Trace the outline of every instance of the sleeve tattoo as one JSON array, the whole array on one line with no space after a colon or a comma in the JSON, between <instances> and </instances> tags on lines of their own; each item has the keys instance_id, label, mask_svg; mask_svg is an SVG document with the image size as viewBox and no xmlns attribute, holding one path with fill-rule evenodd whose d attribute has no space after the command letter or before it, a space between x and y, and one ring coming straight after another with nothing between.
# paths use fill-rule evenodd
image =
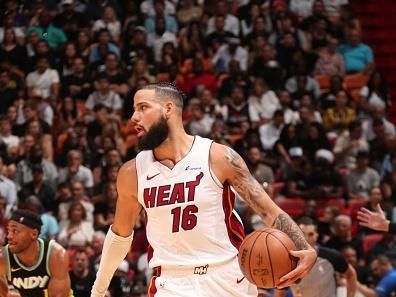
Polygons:
<instances>
[{"instance_id":1,"label":"sleeve tattoo","mask_svg":"<svg viewBox=\"0 0 396 297\"><path fill-rule=\"evenodd\" d=\"M235 176L232 185L234 188L245 200L253 209L256 212L262 217L265 222L272 222L271 227L281 230L291 238L295 244L298 250L308 249L309 245L306 241L302 232L294 221L286 213L282 212L276 217L271 217L267 210L263 207L264 203L260 202L266 194L264 189L250 173L243 159L231 148L227 148L227 152L225 156L227 163L235 170Z\"/></svg>"}]
</instances>

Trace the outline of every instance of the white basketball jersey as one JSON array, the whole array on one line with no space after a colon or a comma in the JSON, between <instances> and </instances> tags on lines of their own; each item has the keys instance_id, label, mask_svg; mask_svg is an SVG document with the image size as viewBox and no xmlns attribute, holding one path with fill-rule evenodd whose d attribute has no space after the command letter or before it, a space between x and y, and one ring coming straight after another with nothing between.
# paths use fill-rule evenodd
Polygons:
<instances>
[{"instance_id":1,"label":"white basketball jersey","mask_svg":"<svg viewBox=\"0 0 396 297\"><path fill-rule=\"evenodd\" d=\"M170 267L181 266L195 266L205 264L215 264L225 262L236 256L244 235L243 226L237 214L233 211L235 196L230 187L223 187L211 171L209 167L209 153L212 141L196 135L192 147L188 154L171 169L156 161L152 151L144 151L139 153L136 158L136 162L138 181L138 199L145 209L147 217L147 237L150 244L149 253L149 264L151 268L158 266Z\"/></svg>"}]
</instances>

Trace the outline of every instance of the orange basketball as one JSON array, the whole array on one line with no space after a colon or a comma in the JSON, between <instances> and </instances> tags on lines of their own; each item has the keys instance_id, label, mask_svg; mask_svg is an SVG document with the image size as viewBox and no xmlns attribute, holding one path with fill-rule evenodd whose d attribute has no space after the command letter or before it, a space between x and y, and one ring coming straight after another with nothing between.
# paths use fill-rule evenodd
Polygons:
<instances>
[{"instance_id":1,"label":"orange basketball","mask_svg":"<svg viewBox=\"0 0 396 297\"><path fill-rule=\"evenodd\" d=\"M279 284L280 278L295 268L298 260L289 253L290 250L296 250L295 244L286 234L279 230L271 228L264 228L266 229L254 231L245 238L239 249L238 259L241 270L245 277L259 288L274 288Z\"/></svg>"}]
</instances>

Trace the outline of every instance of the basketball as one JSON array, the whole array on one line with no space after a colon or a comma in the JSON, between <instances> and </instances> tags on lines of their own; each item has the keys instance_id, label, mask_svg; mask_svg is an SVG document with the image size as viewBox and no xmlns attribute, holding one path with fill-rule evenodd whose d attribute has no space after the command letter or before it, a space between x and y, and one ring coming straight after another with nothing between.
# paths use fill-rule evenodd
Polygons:
<instances>
[{"instance_id":1,"label":"basketball","mask_svg":"<svg viewBox=\"0 0 396 297\"><path fill-rule=\"evenodd\" d=\"M245 238L239 249L238 259L241 270L245 277L259 288L274 288L279 284L280 278L295 268L297 264L298 259L292 256L289 252L291 250L296 250L295 245L288 235L279 230L271 228L264 228L266 229L254 231Z\"/></svg>"}]
</instances>

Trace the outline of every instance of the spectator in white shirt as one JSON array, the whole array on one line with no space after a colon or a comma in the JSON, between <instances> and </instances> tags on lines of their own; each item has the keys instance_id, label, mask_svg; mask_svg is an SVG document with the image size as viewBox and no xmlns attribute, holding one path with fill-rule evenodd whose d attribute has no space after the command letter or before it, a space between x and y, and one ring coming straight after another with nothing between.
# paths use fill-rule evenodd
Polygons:
<instances>
[{"instance_id":1,"label":"spectator in white shirt","mask_svg":"<svg viewBox=\"0 0 396 297\"><path fill-rule=\"evenodd\" d=\"M191 134L195 134L199 135L203 137L207 137L210 134L212 126L215 120L215 119L211 117L207 114L204 111L204 110L203 106L198 103L199 104L191 104L190 109L191 115L192 117L188 124L188 127Z\"/></svg>"},{"instance_id":2,"label":"spectator in white shirt","mask_svg":"<svg viewBox=\"0 0 396 297\"><path fill-rule=\"evenodd\" d=\"M14 207L16 207L18 202L17 198L16 187L15 183L11 180L6 177L2 174L3 170L3 157L4 156L0 155L0 196L5 198L7 202L6 211L6 217L9 217Z\"/></svg>"},{"instance_id":3,"label":"spectator in white shirt","mask_svg":"<svg viewBox=\"0 0 396 297\"><path fill-rule=\"evenodd\" d=\"M308 17L312 15L312 11L313 3L316 1L314 0L291 0L289 3L289 7L290 11L297 15L300 20L301 20Z\"/></svg>"},{"instance_id":4,"label":"spectator in white shirt","mask_svg":"<svg viewBox=\"0 0 396 297\"><path fill-rule=\"evenodd\" d=\"M259 129L260 139L263 147L265 151L270 151L272 150L275 143L279 138L279 137L284 125L284 118L283 111L281 110L277 110L274 114L272 121L269 122L260 126Z\"/></svg>"},{"instance_id":5,"label":"spectator in white shirt","mask_svg":"<svg viewBox=\"0 0 396 297\"><path fill-rule=\"evenodd\" d=\"M218 0L216 6L216 13L208 20L207 27L206 35L208 35L213 32L215 31L215 21L216 15L223 15L225 18L225 30L230 32L234 34L235 36L239 36L239 19L234 16L228 13L227 2L228 1L222 0Z\"/></svg>"},{"instance_id":6,"label":"spectator in white shirt","mask_svg":"<svg viewBox=\"0 0 396 297\"><path fill-rule=\"evenodd\" d=\"M69 181L80 181L84 186L87 191L90 191L94 186L92 170L82 165L82 156L79 150L71 150L68 154L68 167L64 168L59 171L59 182L61 183Z\"/></svg>"},{"instance_id":7,"label":"spectator in white shirt","mask_svg":"<svg viewBox=\"0 0 396 297\"><path fill-rule=\"evenodd\" d=\"M257 78L254 83L253 90L253 94L248 98L249 104L249 113L250 119L254 126L258 126L267 122L271 120L273 116L275 111L281 108L279 100L275 93L271 90L269 90L267 85L265 81L261 78Z\"/></svg>"},{"instance_id":8,"label":"spectator in white shirt","mask_svg":"<svg viewBox=\"0 0 396 297\"><path fill-rule=\"evenodd\" d=\"M96 105L101 104L112 111L117 112L121 110L122 106L122 102L121 98L118 93L114 92L111 88L110 82L108 76L105 74L100 74L97 79L96 89L97 90L90 94L85 104L88 109L93 110Z\"/></svg>"},{"instance_id":9,"label":"spectator in white shirt","mask_svg":"<svg viewBox=\"0 0 396 297\"><path fill-rule=\"evenodd\" d=\"M242 71L246 71L248 64L248 52L245 48L240 45L240 38L230 37L226 39L227 43L220 46L216 52L212 59L212 64L214 67L218 66L219 62L222 62L221 65L223 65L222 69L218 69L221 71L229 71L228 67L230 60L234 60L238 62Z\"/></svg>"},{"instance_id":10,"label":"spectator in white shirt","mask_svg":"<svg viewBox=\"0 0 396 297\"><path fill-rule=\"evenodd\" d=\"M121 24L119 20L118 21L117 16L113 7L109 6L108 6L104 9L103 18L101 19L96 20L92 28L92 32L96 32L100 30L100 29L107 28L111 36L113 41L118 44L120 40L121 28Z\"/></svg>"},{"instance_id":11,"label":"spectator in white shirt","mask_svg":"<svg viewBox=\"0 0 396 297\"><path fill-rule=\"evenodd\" d=\"M155 16L154 1L155 0L146 0L142 2L140 6L140 11L147 16ZM174 15L176 11L175 6L175 4L171 1L165 0L165 9L164 14L167 15Z\"/></svg>"},{"instance_id":12,"label":"spectator in white shirt","mask_svg":"<svg viewBox=\"0 0 396 297\"><path fill-rule=\"evenodd\" d=\"M36 66L36 70L28 74L26 78L26 85L28 89L28 93L29 97L32 97L32 92L35 87L41 90L43 98L47 100L52 103L56 103L59 95L59 87L60 89L59 80L59 75L57 70L50 68L48 57L42 56L37 59Z\"/></svg>"},{"instance_id":13,"label":"spectator in white shirt","mask_svg":"<svg viewBox=\"0 0 396 297\"><path fill-rule=\"evenodd\" d=\"M375 134L373 128L373 122L375 119L379 119L383 121L386 136L390 137L394 137L396 136L396 132L395 127L391 122L386 119L385 114L385 110L386 111L384 107L378 107L373 109L373 111L371 115L371 118L366 121L363 122L363 130L364 136L367 141L371 141L375 138Z\"/></svg>"},{"instance_id":14,"label":"spectator in white shirt","mask_svg":"<svg viewBox=\"0 0 396 297\"><path fill-rule=\"evenodd\" d=\"M0 119L0 142L2 142L7 146L7 150L13 148L18 147L19 143L19 137L12 135L12 128L11 123L7 116L1 114Z\"/></svg>"}]
</instances>

